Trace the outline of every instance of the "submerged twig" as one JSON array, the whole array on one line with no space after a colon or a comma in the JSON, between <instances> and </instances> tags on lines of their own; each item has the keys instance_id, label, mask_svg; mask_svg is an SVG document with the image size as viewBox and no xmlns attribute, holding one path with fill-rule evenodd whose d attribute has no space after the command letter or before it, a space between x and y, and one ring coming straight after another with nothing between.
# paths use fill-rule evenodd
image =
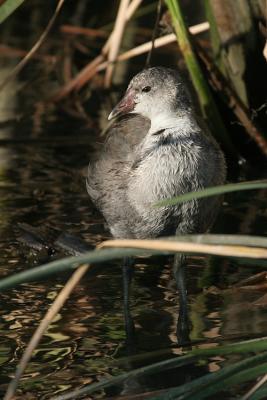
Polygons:
<instances>
[{"instance_id":1,"label":"submerged twig","mask_svg":"<svg viewBox=\"0 0 267 400\"><path fill-rule=\"evenodd\" d=\"M0 92L10 81L10 80L14 78L24 67L33 56L43 43L51 29L63 5L65 0L59 0L56 8L54 13L44 31L38 40L35 44L27 54L5 78L0 84Z\"/></svg>"},{"instance_id":2,"label":"submerged twig","mask_svg":"<svg viewBox=\"0 0 267 400\"><path fill-rule=\"evenodd\" d=\"M76 270L63 288L60 292L51 306L40 323L33 335L17 367L15 375L9 385L3 400L11 400L14 395L20 379L34 351L38 345L44 333L47 329L49 325L59 311L63 306L69 296L82 277L87 271L90 266L86 264L81 266Z\"/></svg>"}]
</instances>

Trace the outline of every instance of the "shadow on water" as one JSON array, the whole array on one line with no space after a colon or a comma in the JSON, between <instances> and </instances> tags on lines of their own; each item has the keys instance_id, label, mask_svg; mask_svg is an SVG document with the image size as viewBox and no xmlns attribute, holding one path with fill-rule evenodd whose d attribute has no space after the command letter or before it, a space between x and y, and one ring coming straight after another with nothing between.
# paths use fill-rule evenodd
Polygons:
<instances>
[{"instance_id":1,"label":"shadow on water","mask_svg":"<svg viewBox=\"0 0 267 400\"><path fill-rule=\"evenodd\" d=\"M18 223L27 223L51 233L52 229L77 235L93 246L109 236L102 218L93 207L86 192L83 175L90 158L99 124L97 117L84 121L76 119L61 111L46 107L39 109L28 103L28 98L35 90L31 87L18 96L13 95L21 86L21 81L14 81L1 98L0 121L0 276L27 269L64 254L59 252L51 255L46 249L35 251L24 247L19 239ZM140 258L137 262L131 297L131 308L136 327L137 342L134 354L129 355L126 347L122 307L122 275L119 261L100 269L99 275L92 279L83 279L44 336L27 369L18 391L19 398L47 399L57 393L141 366L167 358L183 351L176 344L176 329L178 309L177 297L169 260L165 258ZM249 338L267 334L266 309L255 305L262 294L260 290L247 286L242 289L234 284L255 273L256 260L253 265L244 267L233 260L213 257L195 256L189 259L187 273L190 313L192 324L191 338L194 346L213 346L236 339ZM0 390L3 394L27 343L45 312L68 277L57 276L49 281L26 284L1 294L0 323ZM267 218L265 200L267 191L258 191L227 195L216 227L217 232L266 235ZM224 358L214 356L205 364L192 364L179 369L160 373L144 379L127 381L123 386L110 389L98 397L125 395L146 391L154 391L184 383L209 371L216 371L228 361ZM245 165L240 169L241 178L260 179L260 172ZM100 108L98 115L108 115L108 110L102 110L103 104L95 104L94 109Z\"/></svg>"}]
</instances>

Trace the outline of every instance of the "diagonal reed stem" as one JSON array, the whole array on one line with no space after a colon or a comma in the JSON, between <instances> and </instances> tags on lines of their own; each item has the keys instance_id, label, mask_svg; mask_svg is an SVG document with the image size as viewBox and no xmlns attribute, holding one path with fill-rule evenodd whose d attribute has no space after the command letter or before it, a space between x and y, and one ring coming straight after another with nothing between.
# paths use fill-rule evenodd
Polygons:
<instances>
[{"instance_id":1,"label":"diagonal reed stem","mask_svg":"<svg viewBox=\"0 0 267 400\"><path fill-rule=\"evenodd\" d=\"M38 40L27 54L5 78L0 84L0 91L2 91L5 86L20 72L41 46L49 33L58 15L63 5L65 0L59 0L56 8L54 13L44 31Z\"/></svg>"}]
</instances>

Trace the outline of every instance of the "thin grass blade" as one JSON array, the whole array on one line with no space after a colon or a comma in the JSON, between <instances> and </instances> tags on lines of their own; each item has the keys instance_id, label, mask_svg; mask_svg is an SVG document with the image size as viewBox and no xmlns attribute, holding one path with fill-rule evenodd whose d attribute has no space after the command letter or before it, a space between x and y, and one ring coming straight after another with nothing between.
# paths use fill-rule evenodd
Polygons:
<instances>
[{"instance_id":1,"label":"thin grass blade","mask_svg":"<svg viewBox=\"0 0 267 400\"><path fill-rule=\"evenodd\" d=\"M151 254L151 251L147 252L136 249L107 249L100 251L94 251L88 252L83 255L77 257L75 256L65 258L48 263L7 277L0 280L0 290L4 290L15 286L19 284L31 281L37 281L46 278L51 275L66 271L72 271L77 268L82 264L99 263L110 260L119 259L123 257ZM92 268L92 274L98 273L97 269ZM159 251L155 254L163 253Z\"/></svg>"},{"instance_id":2,"label":"thin grass blade","mask_svg":"<svg viewBox=\"0 0 267 400\"><path fill-rule=\"evenodd\" d=\"M187 235L179 237L170 237L164 240L158 239L147 241L143 241L143 249L140 243L141 241L137 241L133 243L131 249L129 244L124 248L118 248L117 244L115 248L104 249L87 252L80 256L70 257L48 263L7 277L0 280L0 290L4 290L26 282L40 280L52 275L66 271L71 271L84 263L95 264L131 256L146 256L163 254L164 255L173 254L178 252L195 253L199 253L201 249L195 245L203 243L202 254L212 254L223 255L229 257L250 258L265 259L267 255L266 251L267 245L267 239L263 237L236 236L236 241L232 235ZM99 266L95 268L92 268L90 274L94 275L99 272ZM181 247L170 242L172 241L181 242L185 242ZM102 244L108 243L110 247L116 241L107 241ZM232 244L229 247L228 243ZM244 247L239 246L244 244ZM210 245L204 244L211 243ZM151 244L146 242L152 242Z\"/></svg>"},{"instance_id":3,"label":"thin grass blade","mask_svg":"<svg viewBox=\"0 0 267 400\"><path fill-rule=\"evenodd\" d=\"M10 15L25 1L23 0L6 0L0 7L0 23L2 23Z\"/></svg>"},{"instance_id":4,"label":"thin grass blade","mask_svg":"<svg viewBox=\"0 0 267 400\"><path fill-rule=\"evenodd\" d=\"M120 384L126 380L140 376L150 375L154 373L168 369L180 367L184 365L187 365L193 362L197 359L205 357L238 353L244 353L267 350L267 337L258 339L254 339L226 345L222 346L214 347L207 349L194 349L189 354L152 364L148 366L136 369L126 373L108 379L104 379L100 382L85 386L83 388L60 395L53 398L50 400L65 400L74 399L86 394L89 394L97 390L101 390L111 386Z\"/></svg>"},{"instance_id":5,"label":"thin grass blade","mask_svg":"<svg viewBox=\"0 0 267 400\"><path fill-rule=\"evenodd\" d=\"M188 201L217 195L221 195L227 193L247 190L266 189L267 187L267 180L259 180L257 181L252 181L222 185L217 186L204 189L199 191L187 193L171 199L167 199L159 202L154 206L161 206L174 205Z\"/></svg>"},{"instance_id":6,"label":"thin grass blade","mask_svg":"<svg viewBox=\"0 0 267 400\"><path fill-rule=\"evenodd\" d=\"M259 371L258 366L264 362L264 366L266 369L267 363L263 361L267 361L267 352L251 357L223 368L217 372L209 373L200 378L198 378L190 382L175 388L170 389L163 395L153 397L153 400L162 400L168 398L168 400L176 399L179 397L180 400L192 400L197 398L198 400L207 398L211 395L219 392L227 388L226 382L228 378L228 386L238 383L238 374L241 374L241 378L239 377L242 381L247 380L252 380L256 376ZM252 376L252 369L254 370L254 374ZM257 373L255 373L255 368L256 366Z\"/></svg>"}]
</instances>

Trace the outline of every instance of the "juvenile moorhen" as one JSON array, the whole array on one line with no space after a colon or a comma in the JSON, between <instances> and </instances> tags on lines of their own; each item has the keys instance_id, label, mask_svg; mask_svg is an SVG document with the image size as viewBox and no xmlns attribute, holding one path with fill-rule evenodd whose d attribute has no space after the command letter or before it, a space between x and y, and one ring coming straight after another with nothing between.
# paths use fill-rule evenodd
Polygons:
<instances>
[{"instance_id":1,"label":"juvenile moorhen","mask_svg":"<svg viewBox=\"0 0 267 400\"><path fill-rule=\"evenodd\" d=\"M109 119L117 118L109 129L107 139L96 161L89 166L87 182L87 190L94 203L104 216L114 238L154 238L168 235L202 233L210 228L217 214L221 200L220 196L189 201L175 206L153 207L161 200L224 183L226 170L224 156L217 143L209 133L202 120L196 116L189 92L178 71L163 67L153 67L138 73L131 81L124 96L110 114ZM176 255L174 271L180 295L180 322L186 320L186 293L183 275L184 256ZM124 269L125 314L128 319L128 292L130 263L126 262ZM181 331L186 330L185 326L180 327Z\"/></svg>"}]
</instances>

